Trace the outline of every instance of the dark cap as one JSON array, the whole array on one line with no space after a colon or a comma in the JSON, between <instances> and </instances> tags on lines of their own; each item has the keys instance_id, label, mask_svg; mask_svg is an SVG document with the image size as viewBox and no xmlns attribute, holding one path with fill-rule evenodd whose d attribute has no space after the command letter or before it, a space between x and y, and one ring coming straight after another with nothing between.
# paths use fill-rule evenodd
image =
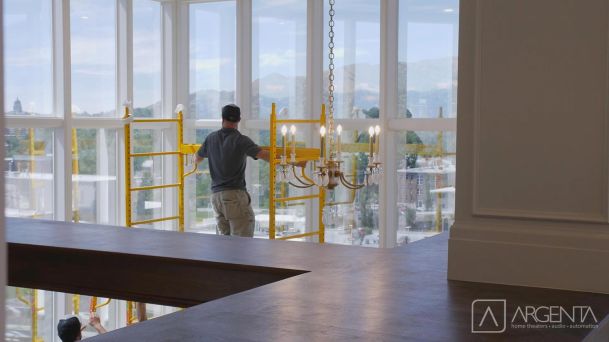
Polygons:
<instances>
[{"instance_id":1,"label":"dark cap","mask_svg":"<svg viewBox=\"0 0 609 342\"><path fill-rule=\"evenodd\" d=\"M57 326L58 335L63 342L71 342L76 341L81 332L81 323L77 317L71 317L67 319L61 319Z\"/></svg>"},{"instance_id":2,"label":"dark cap","mask_svg":"<svg viewBox=\"0 0 609 342\"><path fill-rule=\"evenodd\" d=\"M238 122L241 120L240 109L239 107L233 104L228 104L230 105L225 105L222 109L222 118L225 120L232 122Z\"/></svg>"}]
</instances>

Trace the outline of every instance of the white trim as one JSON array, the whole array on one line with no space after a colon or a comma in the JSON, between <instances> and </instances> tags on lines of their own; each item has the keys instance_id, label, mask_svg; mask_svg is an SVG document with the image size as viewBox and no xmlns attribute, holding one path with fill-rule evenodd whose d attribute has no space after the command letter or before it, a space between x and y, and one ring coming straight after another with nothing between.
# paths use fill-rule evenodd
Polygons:
<instances>
[{"instance_id":1,"label":"white trim","mask_svg":"<svg viewBox=\"0 0 609 342\"><path fill-rule=\"evenodd\" d=\"M607 219L605 215L601 213L587 213L577 212L555 211L526 210L516 209L485 208L481 206L476 202L472 213L476 216L485 217L510 218L521 218L534 219L555 220L581 222L606 223Z\"/></svg>"},{"instance_id":2,"label":"white trim","mask_svg":"<svg viewBox=\"0 0 609 342\"><path fill-rule=\"evenodd\" d=\"M5 128L58 128L63 126L64 118L54 117L22 117L4 116Z\"/></svg>"},{"instance_id":3,"label":"white trim","mask_svg":"<svg viewBox=\"0 0 609 342\"><path fill-rule=\"evenodd\" d=\"M72 120L74 128L95 128L102 129L100 128L121 129L124 127L124 120L119 118L75 118Z\"/></svg>"},{"instance_id":4,"label":"white trim","mask_svg":"<svg viewBox=\"0 0 609 342\"><path fill-rule=\"evenodd\" d=\"M609 293L609 278L597 275L609 273L609 265L605 262L609 257L609 232L601 225L580 224L567 226L549 225L548 223L529 221L505 221L501 224L491 221L460 221L452 228L449 243L448 279L500 284L604 293Z\"/></svg>"},{"instance_id":5,"label":"white trim","mask_svg":"<svg viewBox=\"0 0 609 342\"><path fill-rule=\"evenodd\" d=\"M201 119L194 121L195 125L196 128L198 128L219 129L221 127L222 121L221 119ZM245 127L248 128L250 127Z\"/></svg>"},{"instance_id":6,"label":"white trim","mask_svg":"<svg viewBox=\"0 0 609 342\"><path fill-rule=\"evenodd\" d=\"M475 7L475 29L474 68L474 90L474 95L473 130L473 135L472 139L473 143L472 150L473 157L472 170L472 214L476 215L479 201L479 196L478 192L479 186L479 141L480 139L477 133L480 131L480 97L481 91L480 87L481 81L481 61L481 49L482 35L481 31L482 21L481 19L482 15L481 2L476 0Z\"/></svg>"},{"instance_id":7,"label":"white trim","mask_svg":"<svg viewBox=\"0 0 609 342\"><path fill-rule=\"evenodd\" d=\"M395 131L405 131L403 130L412 131L451 131L456 132L457 128L457 118L402 118L400 119L389 119L388 129Z\"/></svg>"}]
</instances>

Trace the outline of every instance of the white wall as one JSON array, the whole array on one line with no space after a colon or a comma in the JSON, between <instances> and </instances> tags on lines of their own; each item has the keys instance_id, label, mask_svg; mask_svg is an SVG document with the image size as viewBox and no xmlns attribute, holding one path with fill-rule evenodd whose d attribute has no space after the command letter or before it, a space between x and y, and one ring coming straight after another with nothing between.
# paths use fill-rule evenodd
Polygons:
<instances>
[{"instance_id":1,"label":"white wall","mask_svg":"<svg viewBox=\"0 0 609 342\"><path fill-rule=\"evenodd\" d=\"M609 214L608 209L609 115L609 3L605 0L534 0L461 0L458 113L458 159L456 219L449 242L449 279L577 290L609 293Z\"/></svg>"}]
</instances>

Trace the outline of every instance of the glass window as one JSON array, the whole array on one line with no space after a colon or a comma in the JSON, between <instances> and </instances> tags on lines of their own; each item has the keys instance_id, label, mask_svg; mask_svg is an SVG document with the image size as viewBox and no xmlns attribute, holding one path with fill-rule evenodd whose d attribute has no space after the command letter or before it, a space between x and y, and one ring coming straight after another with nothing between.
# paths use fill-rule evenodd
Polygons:
<instances>
[{"instance_id":1,"label":"glass window","mask_svg":"<svg viewBox=\"0 0 609 342\"><path fill-rule=\"evenodd\" d=\"M212 190L211 189L211 178L209 172L208 160L206 157L198 168L199 171L194 178L194 184L189 183L193 178L187 179L187 188L189 184L195 187L195 192L191 196L195 197L195 213L194 223L191 227L186 227L187 230L201 233L216 234L216 225L215 214L212 206L211 199ZM199 144L203 142L207 136L216 129L196 129L196 143Z\"/></svg>"},{"instance_id":2,"label":"glass window","mask_svg":"<svg viewBox=\"0 0 609 342\"><path fill-rule=\"evenodd\" d=\"M161 62L162 58L161 53L161 5L159 2L150 0L134 0L133 5L133 100L134 116L148 117L157 116L161 116L162 111L161 94Z\"/></svg>"},{"instance_id":3,"label":"glass window","mask_svg":"<svg viewBox=\"0 0 609 342\"><path fill-rule=\"evenodd\" d=\"M306 92L307 8L307 1L281 0L258 0L253 2L252 41L252 118L268 118L271 111L271 103L276 102L279 116L294 117L305 117Z\"/></svg>"},{"instance_id":4,"label":"glass window","mask_svg":"<svg viewBox=\"0 0 609 342\"><path fill-rule=\"evenodd\" d=\"M254 237L268 239L269 235L269 203L272 190L277 198L301 196L309 194L308 190L299 189L282 183L278 183L272 188L269 183L270 171L269 163L262 161L248 159L246 174L247 189L250 194L252 206L255 214L256 222ZM306 208L308 204L314 205L316 200L302 200L304 201L276 202L276 238L305 233L307 227L311 228L306 218ZM252 140L261 146L270 146L270 137L269 130L251 131L250 136ZM309 132L299 127L296 137L297 146L303 145L302 142ZM281 146L281 139L279 134L277 137L277 146ZM311 193L315 193L318 189L314 188ZM289 241L305 240L301 238ZM313 237L314 241L318 238ZM310 175L310 167L308 172Z\"/></svg>"},{"instance_id":5,"label":"glass window","mask_svg":"<svg viewBox=\"0 0 609 342\"><path fill-rule=\"evenodd\" d=\"M402 244L415 241L448 230L454 221L455 195L455 179L456 161L455 157L456 135L452 132L430 131L409 131L398 134L397 138L397 187L397 207L398 223L397 238L398 244Z\"/></svg>"},{"instance_id":6,"label":"glass window","mask_svg":"<svg viewBox=\"0 0 609 342\"><path fill-rule=\"evenodd\" d=\"M73 157L73 220L77 222L117 224L118 209L118 202L117 163L118 157L116 144L117 136L116 130L110 129L73 129L73 141L77 143L72 147Z\"/></svg>"},{"instance_id":7,"label":"glass window","mask_svg":"<svg viewBox=\"0 0 609 342\"><path fill-rule=\"evenodd\" d=\"M195 119L219 119L221 115L221 106L235 101L236 67L236 6L234 1L221 1L190 4L190 78L189 111Z\"/></svg>"},{"instance_id":8,"label":"glass window","mask_svg":"<svg viewBox=\"0 0 609 342\"><path fill-rule=\"evenodd\" d=\"M52 0L5 0L4 5L4 78L4 90L5 106L3 110L6 115L53 115L53 92L52 77L53 73L52 60Z\"/></svg>"},{"instance_id":9,"label":"glass window","mask_svg":"<svg viewBox=\"0 0 609 342\"><path fill-rule=\"evenodd\" d=\"M132 221L142 221L177 215L177 187L160 189L132 191ZM173 155L165 156L144 156L132 158L132 170L131 187L141 187L177 183L177 158ZM136 125L132 130L132 153L139 153L172 151L171 142L164 142L173 135L167 130L140 128ZM137 225L138 228L151 228L169 230L174 230L177 226L177 220L171 220L147 224Z\"/></svg>"},{"instance_id":10,"label":"glass window","mask_svg":"<svg viewBox=\"0 0 609 342\"><path fill-rule=\"evenodd\" d=\"M82 337L84 339L99 335L88 323L90 314L91 297L86 295L77 295L55 292L22 288L6 287L6 328L5 341L9 342L42 341L58 341L57 324L60 319L73 315L78 317L83 326ZM107 298L97 298L97 304L102 306L96 310L96 314L104 328L110 331L127 326L125 319L126 313L126 301L113 299L107 302ZM146 318L151 319L178 311L180 308L150 304L146 304ZM36 339L31 338L35 328L32 324L32 305L30 305L34 300L38 309L36 317L36 329L35 333ZM57 307L54 303L60 303Z\"/></svg>"},{"instance_id":11,"label":"glass window","mask_svg":"<svg viewBox=\"0 0 609 342\"><path fill-rule=\"evenodd\" d=\"M72 112L79 116L106 117L116 116L116 15L115 0L71 0L70 5L71 49L72 77Z\"/></svg>"},{"instance_id":12,"label":"glass window","mask_svg":"<svg viewBox=\"0 0 609 342\"><path fill-rule=\"evenodd\" d=\"M378 222L379 196L379 190L378 185L368 185L357 191L349 190L340 184L333 192L327 192L326 201L326 210L333 213L334 220L326 221L326 242L331 243L366 246L367 247L378 247L380 239ZM360 184L364 183L365 172L368 164L369 138L367 131L352 131L346 130L341 134L342 144L342 158L343 162L342 169L346 177L350 182Z\"/></svg>"},{"instance_id":13,"label":"glass window","mask_svg":"<svg viewBox=\"0 0 609 342\"><path fill-rule=\"evenodd\" d=\"M269 164L265 162L253 161L248 161L246 182L252 201L252 207L254 211L256 220L256 227L254 236L260 238L269 238L269 203L271 187L269 183L270 171ZM270 146L270 135L269 130L261 130L259 131L252 131L250 138L256 143L261 146Z\"/></svg>"},{"instance_id":14,"label":"glass window","mask_svg":"<svg viewBox=\"0 0 609 342\"><path fill-rule=\"evenodd\" d=\"M438 108L443 107L442 117L456 117L457 90L458 12L459 0L449 0L434 4L427 1L413 0L407 0L399 2L399 36L398 95L399 117L430 118L441 117Z\"/></svg>"},{"instance_id":15,"label":"glass window","mask_svg":"<svg viewBox=\"0 0 609 342\"><path fill-rule=\"evenodd\" d=\"M334 63L335 104L334 109L336 118L375 117L365 113L373 111L378 118L380 79L380 0L355 0L346 2L337 2L334 7L336 12L334 19L335 23L334 52L335 56ZM324 101L327 102L328 74L328 29L327 24L330 16L325 12L324 59ZM326 5L325 11L329 10Z\"/></svg>"},{"instance_id":16,"label":"glass window","mask_svg":"<svg viewBox=\"0 0 609 342\"><path fill-rule=\"evenodd\" d=\"M6 203L5 214L10 217L21 217L53 219L53 206L54 196L53 183L53 134L51 129L16 128L7 128L5 132L5 199Z\"/></svg>"},{"instance_id":17,"label":"glass window","mask_svg":"<svg viewBox=\"0 0 609 342\"><path fill-rule=\"evenodd\" d=\"M54 327L58 323L53 321L54 296L52 292L40 290L10 287L7 286L5 292L6 293L5 302L6 318L5 341L52 341L57 336ZM40 309L35 315L36 331L33 330L32 311L33 306Z\"/></svg>"}]
</instances>

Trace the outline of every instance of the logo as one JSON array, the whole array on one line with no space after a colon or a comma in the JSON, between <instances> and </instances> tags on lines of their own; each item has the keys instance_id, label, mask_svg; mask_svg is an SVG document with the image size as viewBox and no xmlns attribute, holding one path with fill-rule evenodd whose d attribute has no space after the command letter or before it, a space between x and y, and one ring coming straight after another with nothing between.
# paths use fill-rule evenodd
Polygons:
<instances>
[{"instance_id":1,"label":"logo","mask_svg":"<svg viewBox=\"0 0 609 342\"><path fill-rule=\"evenodd\" d=\"M519 306L514 313L511 322L511 328L593 328L598 326L598 320L594 312L590 306L574 306L570 307L556 306Z\"/></svg>"},{"instance_id":2,"label":"logo","mask_svg":"<svg viewBox=\"0 0 609 342\"><path fill-rule=\"evenodd\" d=\"M541 305L537 306L527 305L518 306L507 316L507 303L506 299L475 299L471 305L471 333L502 333L506 331L507 327L507 318L509 318L510 329L582 329L580 328L593 329L598 327L598 319L591 306L578 305L572 306L549 305L545 306Z\"/></svg>"},{"instance_id":3,"label":"logo","mask_svg":"<svg viewBox=\"0 0 609 342\"><path fill-rule=\"evenodd\" d=\"M501 333L506 331L506 299L477 299L472 302L471 315L471 333Z\"/></svg>"}]
</instances>

